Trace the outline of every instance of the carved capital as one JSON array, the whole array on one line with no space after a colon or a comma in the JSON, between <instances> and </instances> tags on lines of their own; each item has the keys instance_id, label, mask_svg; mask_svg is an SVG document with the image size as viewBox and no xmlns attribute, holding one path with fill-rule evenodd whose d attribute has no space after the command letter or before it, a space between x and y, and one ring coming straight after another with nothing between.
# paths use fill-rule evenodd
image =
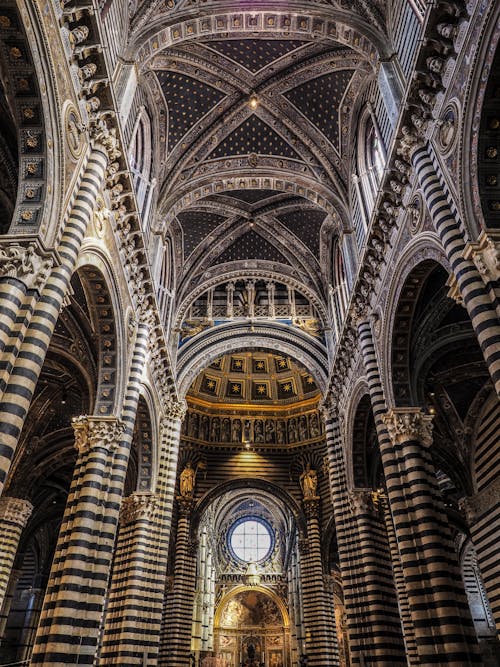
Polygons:
<instances>
[{"instance_id":1,"label":"carved capital","mask_svg":"<svg viewBox=\"0 0 500 667\"><path fill-rule=\"evenodd\" d=\"M459 305L463 306L463 298L459 288L457 280L454 274L452 272L446 281L446 285L449 289L447 295L447 296L455 301Z\"/></svg>"},{"instance_id":2,"label":"carved capital","mask_svg":"<svg viewBox=\"0 0 500 667\"><path fill-rule=\"evenodd\" d=\"M72 423L75 435L75 446L80 454L95 447L104 448L111 451L117 448L123 437L125 429L124 424L114 417L104 417L81 416L73 418Z\"/></svg>"},{"instance_id":3,"label":"carved capital","mask_svg":"<svg viewBox=\"0 0 500 667\"><path fill-rule=\"evenodd\" d=\"M183 420L186 414L187 410L187 403L184 401L179 401L175 399L172 399L165 403L164 409L164 413L162 423L165 422L165 427L171 427L171 422L174 420Z\"/></svg>"},{"instance_id":4,"label":"carved capital","mask_svg":"<svg viewBox=\"0 0 500 667\"><path fill-rule=\"evenodd\" d=\"M405 125L401 130L401 134L399 138L399 145L397 148L397 154L403 157L407 162L411 162L411 157L415 151L423 146L425 142L425 138L418 134L416 128Z\"/></svg>"},{"instance_id":5,"label":"carved capital","mask_svg":"<svg viewBox=\"0 0 500 667\"><path fill-rule=\"evenodd\" d=\"M464 255L466 259L472 259L482 277L485 282L495 281L499 279L500 271L500 232L491 230L488 233L483 230L475 243L470 242L466 244L466 249Z\"/></svg>"},{"instance_id":6,"label":"carved capital","mask_svg":"<svg viewBox=\"0 0 500 667\"><path fill-rule=\"evenodd\" d=\"M374 511L373 493L371 489L360 488L350 489L348 495L352 513L356 515L369 513Z\"/></svg>"},{"instance_id":7,"label":"carved capital","mask_svg":"<svg viewBox=\"0 0 500 667\"><path fill-rule=\"evenodd\" d=\"M318 518L319 514L320 502L320 496L303 498L303 502L304 510L307 520L308 519Z\"/></svg>"},{"instance_id":8,"label":"carved capital","mask_svg":"<svg viewBox=\"0 0 500 667\"><path fill-rule=\"evenodd\" d=\"M178 503L180 515L185 518L189 518L191 515L194 508L196 502L193 496L184 496L178 495L176 498Z\"/></svg>"},{"instance_id":9,"label":"carved capital","mask_svg":"<svg viewBox=\"0 0 500 667\"><path fill-rule=\"evenodd\" d=\"M5 496L0 498L0 520L15 524L21 528L25 527L31 515L33 509L33 505L28 500Z\"/></svg>"},{"instance_id":10,"label":"carved capital","mask_svg":"<svg viewBox=\"0 0 500 667\"><path fill-rule=\"evenodd\" d=\"M111 162L121 156L121 153L118 149L119 144L115 128L109 128L105 120L100 119L90 127L90 134L93 144L97 148L99 147L106 152L110 161Z\"/></svg>"},{"instance_id":11,"label":"carved capital","mask_svg":"<svg viewBox=\"0 0 500 667\"><path fill-rule=\"evenodd\" d=\"M120 516L120 525L128 525L139 520L151 520L157 505L157 497L151 492L138 492L130 495L122 501Z\"/></svg>"},{"instance_id":12,"label":"carved capital","mask_svg":"<svg viewBox=\"0 0 500 667\"><path fill-rule=\"evenodd\" d=\"M400 444L411 440L420 442L427 447L432 443L432 416L424 413L420 408L394 408L381 417L387 427L390 437L395 444Z\"/></svg>"},{"instance_id":13,"label":"carved capital","mask_svg":"<svg viewBox=\"0 0 500 667\"><path fill-rule=\"evenodd\" d=\"M30 243L26 245L22 245L18 243L11 243L0 246L0 276L16 278L24 283L28 289L36 289L41 291L49 275L54 262L52 257L47 253L41 252L36 243Z\"/></svg>"}]
</instances>

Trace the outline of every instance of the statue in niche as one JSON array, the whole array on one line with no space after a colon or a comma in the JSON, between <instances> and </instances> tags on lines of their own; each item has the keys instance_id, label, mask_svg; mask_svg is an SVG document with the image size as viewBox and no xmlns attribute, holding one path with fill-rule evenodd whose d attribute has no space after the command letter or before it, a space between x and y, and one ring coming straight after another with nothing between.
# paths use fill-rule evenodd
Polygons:
<instances>
[{"instance_id":1,"label":"statue in niche","mask_svg":"<svg viewBox=\"0 0 500 667\"><path fill-rule=\"evenodd\" d=\"M300 441L304 441L308 439L308 436L309 438L306 416L302 415L299 420L299 435Z\"/></svg>"},{"instance_id":2,"label":"statue in niche","mask_svg":"<svg viewBox=\"0 0 500 667\"><path fill-rule=\"evenodd\" d=\"M207 415L203 415L201 418L200 429L200 434L199 436L201 440L208 441L209 437L209 419Z\"/></svg>"},{"instance_id":3,"label":"statue in niche","mask_svg":"<svg viewBox=\"0 0 500 667\"><path fill-rule=\"evenodd\" d=\"M312 414L310 420L310 433L312 438L317 437L320 435L320 428L317 414Z\"/></svg>"},{"instance_id":4,"label":"statue in niche","mask_svg":"<svg viewBox=\"0 0 500 667\"><path fill-rule=\"evenodd\" d=\"M264 437L263 424L262 420L259 419L254 421L254 442L259 443L263 443L264 441Z\"/></svg>"},{"instance_id":5,"label":"statue in niche","mask_svg":"<svg viewBox=\"0 0 500 667\"><path fill-rule=\"evenodd\" d=\"M213 442L219 442L220 440L220 418L216 417L212 419L212 421L210 439Z\"/></svg>"},{"instance_id":6,"label":"statue in niche","mask_svg":"<svg viewBox=\"0 0 500 667\"><path fill-rule=\"evenodd\" d=\"M299 480L303 495L303 499L317 498L317 475L316 470L312 469L308 462L305 469L300 476Z\"/></svg>"},{"instance_id":7,"label":"statue in niche","mask_svg":"<svg viewBox=\"0 0 500 667\"><path fill-rule=\"evenodd\" d=\"M197 438L198 436L198 417L197 413L193 412L190 412L189 417L188 437Z\"/></svg>"},{"instance_id":8,"label":"statue in niche","mask_svg":"<svg viewBox=\"0 0 500 667\"><path fill-rule=\"evenodd\" d=\"M246 442L251 442L251 423L248 419L244 421L243 432L243 441Z\"/></svg>"},{"instance_id":9,"label":"statue in niche","mask_svg":"<svg viewBox=\"0 0 500 667\"><path fill-rule=\"evenodd\" d=\"M295 418L291 418L289 421L288 426L288 440L290 444L295 443L297 442L298 438L298 436L297 423Z\"/></svg>"},{"instance_id":10,"label":"statue in niche","mask_svg":"<svg viewBox=\"0 0 500 667\"><path fill-rule=\"evenodd\" d=\"M230 442L231 434L231 424L229 419L225 417L222 421L221 434L221 441L225 443Z\"/></svg>"},{"instance_id":11,"label":"statue in niche","mask_svg":"<svg viewBox=\"0 0 500 667\"><path fill-rule=\"evenodd\" d=\"M265 442L268 443L274 443L275 441L275 424L274 420L270 419L267 419L265 425Z\"/></svg>"},{"instance_id":12,"label":"statue in niche","mask_svg":"<svg viewBox=\"0 0 500 667\"><path fill-rule=\"evenodd\" d=\"M242 429L241 420L239 419L234 419L232 423L232 442L241 442Z\"/></svg>"},{"instance_id":13,"label":"statue in niche","mask_svg":"<svg viewBox=\"0 0 500 667\"><path fill-rule=\"evenodd\" d=\"M277 443L280 444L286 444L286 428L285 423L282 419L277 422Z\"/></svg>"},{"instance_id":14,"label":"statue in niche","mask_svg":"<svg viewBox=\"0 0 500 667\"><path fill-rule=\"evenodd\" d=\"M188 461L180 476L180 495L185 498L190 498L193 496L195 484L196 472L192 466L191 461Z\"/></svg>"}]
</instances>

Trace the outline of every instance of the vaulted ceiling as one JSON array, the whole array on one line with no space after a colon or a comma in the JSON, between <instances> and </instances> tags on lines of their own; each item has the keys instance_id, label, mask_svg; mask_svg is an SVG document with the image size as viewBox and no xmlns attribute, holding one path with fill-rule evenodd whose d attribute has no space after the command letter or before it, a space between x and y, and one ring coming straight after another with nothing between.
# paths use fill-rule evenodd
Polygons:
<instances>
[{"instance_id":1,"label":"vaulted ceiling","mask_svg":"<svg viewBox=\"0 0 500 667\"><path fill-rule=\"evenodd\" d=\"M375 77L374 64L384 42L379 31L383 19L375 4L371 18L368 2L356 3L349 10L340 5L306 13L293 12L290 3L279 12L275 7L238 7L234 12L222 14L219 6L208 2L198 7L195 2L143 3L133 20L140 67L161 132L152 142L159 156L161 179L156 232L172 234L176 248L178 296L199 284L210 267L219 266L222 274L231 264L246 262L279 272L293 273L325 297L327 256L333 232L349 228L349 186L354 132L361 98Z\"/></svg>"}]
</instances>

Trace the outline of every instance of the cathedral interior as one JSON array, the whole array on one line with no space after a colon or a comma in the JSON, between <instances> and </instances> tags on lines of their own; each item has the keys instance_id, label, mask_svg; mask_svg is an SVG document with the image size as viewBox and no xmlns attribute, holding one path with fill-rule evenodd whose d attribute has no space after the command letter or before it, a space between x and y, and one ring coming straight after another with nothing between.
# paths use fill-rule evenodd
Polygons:
<instances>
[{"instance_id":1,"label":"cathedral interior","mask_svg":"<svg viewBox=\"0 0 500 667\"><path fill-rule=\"evenodd\" d=\"M500 2L491 0L0 0L0 666L273 667L500 667Z\"/></svg>"}]
</instances>

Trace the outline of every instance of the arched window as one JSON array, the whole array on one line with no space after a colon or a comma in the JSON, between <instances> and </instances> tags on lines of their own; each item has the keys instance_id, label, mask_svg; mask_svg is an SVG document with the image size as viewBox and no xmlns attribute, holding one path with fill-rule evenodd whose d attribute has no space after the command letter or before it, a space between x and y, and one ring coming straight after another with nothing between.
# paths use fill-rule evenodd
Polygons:
<instances>
[{"instance_id":1,"label":"arched window","mask_svg":"<svg viewBox=\"0 0 500 667\"><path fill-rule=\"evenodd\" d=\"M159 277L157 282L158 288L157 296L159 309L164 323L168 324L170 316L170 310L172 301L173 277L173 269L171 243L171 239L167 238L164 243L163 250L159 264L157 276Z\"/></svg>"},{"instance_id":2,"label":"arched window","mask_svg":"<svg viewBox=\"0 0 500 667\"><path fill-rule=\"evenodd\" d=\"M333 321L336 334L338 334L340 330L348 304L348 288L343 253L340 244L339 239L335 239L332 246L332 274L331 297L331 304Z\"/></svg>"},{"instance_id":3,"label":"arched window","mask_svg":"<svg viewBox=\"0 0 500 667\"><path fill-rule=\"evenodd\" d=\"M155 183L151 180L152 164L151 133L151 122L148 114L144 107L141 107L136 122L129 150L129 157L131 169L133 176L133 183L139 208L142 214L144 219L148 212L150 196Z\"/></svg>"},{"instance_id":4,"label":"arched window","mask_svg":"<svg viewBox=\"0 0 500 667\"><path fill-rule=\"evenodd\" d=\"M376 126L376 120L371 110L367 106L361 116L358 134L358 172L362 191L358 194L364 198L363 204L365 211L368 220L374 205L376 196L381 180L384 168L385 160L385 151L378 128Z\"/></svg>"}]
</instances>

